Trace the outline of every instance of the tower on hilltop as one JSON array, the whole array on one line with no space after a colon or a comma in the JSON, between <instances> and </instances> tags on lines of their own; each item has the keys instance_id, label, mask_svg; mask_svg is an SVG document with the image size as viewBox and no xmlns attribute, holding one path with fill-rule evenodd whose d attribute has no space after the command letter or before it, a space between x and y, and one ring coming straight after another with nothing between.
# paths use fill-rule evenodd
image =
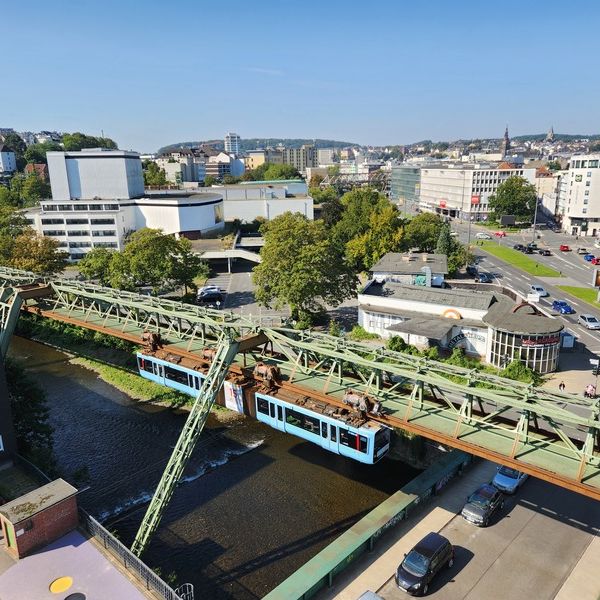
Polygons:
<instances>
[{"instance_id":1,"label":"tower on hilltop","mask_svg":"<svg viewBox=\"0 0 600 600\"><path fill-rule=\"evenodd\" d=\"M503 139L501 146L501 152L503 157L507 155L510 149L510 140L508 130L508 126L506 126L506 127Z\"/></svg>"},{"instance_id":2,"label":"tower on hilltop","mask_svg":"<svg viewBox=\"0 0 600 600\"><path fill-rule=\"evenodd\" d=\"M554 135L553 127L551 127L546 136L545 141L549 142L553 142L555 139L555 133Z\"/></svg>"}]
</instances>

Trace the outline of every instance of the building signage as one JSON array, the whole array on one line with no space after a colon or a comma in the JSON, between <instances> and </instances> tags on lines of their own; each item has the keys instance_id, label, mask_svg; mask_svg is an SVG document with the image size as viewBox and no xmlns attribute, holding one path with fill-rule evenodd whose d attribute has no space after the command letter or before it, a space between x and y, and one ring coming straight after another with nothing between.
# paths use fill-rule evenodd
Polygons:
<instances>
[{"instance_id":1,"label":"building signage","mask_svg":"<svg viewBox=\"0 0 600 600\"><path fill-rule=\"evenodd\" d=\"M558 344L560 341L560 336L550 336L538 338L526 338L522 339L521 345L529 347L536 346L546 346Z\"/></svg>"},{"instance_id":2,"label":"building signage","mask_svg":"<svg viewBox=\"0 0 600 600\"><path fill-rule=\"evenodd\" d=\"M468 339L472 339L477 341L486 342L485 336L475 332L468 331L466 332L462 332L453 337L449 342L447 346L450 349L454 348L458 344L462 341Z\"/></svg>"},{"instance_id":3,"label":"building signage","mask_svg":"<svg viewBox=\"0 0 600 600\"><path fill-rule=\"evenodd\" d=\"M439 205L441 208L445 208L447 204L446 200L441 200L439 201Z\"/></svg>"},{"instance_id":4,"label":"building signage","mask_svg":"<svg viewBox=\"0 0 600 600\"><path fill-rule=\"evenodd\" d=\"M582 175L576 175L575 177L575 181L577 182L581 182L582 180Z\"/></svg>"},{"instance_id":5,"label":"building signage","mask_svg":"<svg viewBox=\"0 0 600 600\"><path fill-rule=\"evenodd\" d=\"M480 202L480 195L472 195L471 198L471 205L478 205Z\"/></svg>"}]
</instances>

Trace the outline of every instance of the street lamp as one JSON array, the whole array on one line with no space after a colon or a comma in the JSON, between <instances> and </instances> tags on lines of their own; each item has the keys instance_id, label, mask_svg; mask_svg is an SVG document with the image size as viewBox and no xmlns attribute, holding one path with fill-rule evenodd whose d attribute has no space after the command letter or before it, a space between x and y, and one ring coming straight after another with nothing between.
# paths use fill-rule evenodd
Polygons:
<instances>
[{"instance_id":1,"label":"street lamp","mask_svg":"<svg viewBox=\"0 0 600 600\"><path fill-rule=\"evenodd\" d=\"M532 231L532 243L535 242L536 237L536 225L538 208L539 204L539 200L536 195L536 198L534 216Z\"/></svg>"}]
</instances>

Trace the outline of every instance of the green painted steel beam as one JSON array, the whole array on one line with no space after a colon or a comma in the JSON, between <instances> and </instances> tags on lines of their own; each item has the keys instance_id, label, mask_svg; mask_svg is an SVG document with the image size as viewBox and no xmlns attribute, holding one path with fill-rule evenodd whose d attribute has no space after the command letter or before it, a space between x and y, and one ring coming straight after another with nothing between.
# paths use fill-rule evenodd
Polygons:
<instances>
[{"instance_id":1,"label":"green painted steel beam","mask_svg":"<svg viewBox=\"0 0 600 600\"><path fill-rule=\"evenodd\" d=\"M7 354L10 341L18 320L22 303L22 299L19 295L17 289L11 288L0 288L0 359L4 359Z\"/></svg>"}]
</instances>

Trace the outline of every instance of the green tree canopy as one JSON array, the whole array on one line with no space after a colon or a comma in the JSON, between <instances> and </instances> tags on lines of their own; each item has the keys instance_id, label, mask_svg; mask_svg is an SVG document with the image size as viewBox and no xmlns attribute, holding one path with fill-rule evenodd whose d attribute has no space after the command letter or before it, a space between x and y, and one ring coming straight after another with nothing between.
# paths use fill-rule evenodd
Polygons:
<instances>
[{"instance_id":1,"label":"green tree canopy","mask_svg":"<svg viewBox=\"0 0 600 600\"><path fill-rule=\"evenodd\" d=\"M530 221L533 219L537 198L535 186L522 177L514 175L498 186L496 193L489 198L489 207L493 219L498 220L505 215L514 215L518 221Z\"/></svg>"},{"instance_id":2,"label":"green tree canopy","mask_svg":"<svg viewBox=\"0 0 600 600\"><path fill-rule=\"evenodd\" d=\"M66 266L68 256L67 252L59 251L59 242L53 238L40 235L31 229L27 229L15 238L10 257L7 262L8 266L15 268L34 272L43 275L55 275L62 272Z\"/></svg>"},{"instance_id":3,"label":"green tree canopy","mask_svg":"<svg viewBox=\"0 0 600 600\"><path fill-rule=\"evenodd\" d=\"M27 221L20 211L15 210L12 206L0 203L0 264L6 265L10 260L12 255L15 239L29 229ZM0 190L5 189L0 187Z\"/></svg>"},{"instance_id":4,"label":"green tree canopy","mask_svg":"<svg viewBox=\"0 0 600 600\"><path fill-rule=\"evenodd\" d=\"M49 141L50 142L38 143L28 146L24 153L24 157L27 163L42 163L47 164L47 160L46 153L50 151L62 151L63 149L61 145L55 142Z\"/></svg>"},{"instance_id":5,"label":"green tree canopy","mask_svg":"<svg viewBox=\"0 0 600 600\"><path fill-rule=\"evenodd\" d=\"M560 161L556 160L552 160L547 163L547 168L552 171L558 171L562 169Z\"/></svg>"},{"instance_id":6,"label":"green tree canopy","mask_svg":"<svg viewBox=\"0 0 600 600\"><path fill-rule=\"evenodd\" d=\"M347 298L355 295L358 282L348 265L339 247L333 244L329 238L327 230L322 221L310 221L300 214L287 212L262 226L261 231L265 239L265 245L261 251L262 262L254 269L253 279L256 286L255 298L262 305L280 307L289 305L295 318L308 319L323 308L323 303L336 306Z\"/></svg>"},{"instance_id":7,"label":"green tree canopy","mask_svg":"<svg viewBox=\"0 0 600 600\"><path fill-rule=\"evenodd\" d=\"M217 182L217 178L211 175L207 175L204 180L204 185L207 187L209 187L216 184Z\"/></svg>"},{"instance_id":8,"label":"green tree canopy","mask_svg":"<svg viewBox=\"0 0 600 600\"><path fill-rule=\"evenodd\" d=\"M447 256L449 255L452 249L452 240L450 228L449 224L444 224L441 229L439 235L435 251L438 254L443 254Z\"/></svg>"},{"instance_id":9,"label":"green tree canopy","mask_svg":"<svg viewBox=\"0 0 600 600\"><path fill-rule=\"evenodd\" d=\"M300 178L300 174L292 165L284 164L280 164L264 163L256 168L245 172L241 179L245 181L280 180Z\"/></svg>"},{"instance_id":10,"label":"green tree canopy","mask_svg":"<svg viewBox=\"0 0 600 600\"><path fill-rule=\"evenodd\" d=\"M147 186L164 186L168 184L167 179L165 171L158 166L155 162L151 161L147 161L144 165L143 176L144 174L144 184Z\"/></svg>"},{"instance_id":11,"label":"green tree canopy","mask_svg":"<svg viewBox=\"0 0 600 600\"><path fill-rule=\"evenodd\" d=\"M388 252L397 252L402 249L404 229L403 231L404 222L396 206L389 203L378 205L371 213L369 220L369 228L362 234L348 241L346 245L346 254L351 265L357 270L368 270Z\"/></svg>"},{"instance_id":12,"label":"green tree canopy","mask_svg":"<svg viewBox=\"0 0 600 600\"><path fill-rule=\"evenodd\" d=\"M81 274L87 279L98 279L101 285L109 285L110 281L110 270L111 262L116 252L117 251L106 248L98 247L89 251L84 258L79 261L77 266Z\"/></svg>"},{"instance_id":13,"label":"green tree canopy","mask_svg":"<svg viewBox=\"0 0 600 600\"><path fill-rule=\"evenodd\" d=\"M34 206L38 204L40 200L50 197L51 193L50 185L42 180L34 171L28 175L18 174L11 178L9 189L0 185L0 205L5 205L17 208L21 208Z\"/></svg>"},{"instance_id":14,"label":"green tree canopy","mask_svg":"<svg viewBox=\"0 0 600 600\"><path fill-rule=\"evenodd\" d=\"M64 134L62 140L65 151L78 151L87 148L95 148L116 149L117 145L111 138L89 136L79 132L69 134Z\"/></svg>"},{"instance_id":15,"label":"green tree canopy","mask_svg":"<svg viewBox=\"0 0 600 600\"><path fill-rule=\"evenodd\" d=\"M188 288L196 288L194 281L197 277L204 278L208 277L209 273L209 268L206 262L202 260L201 256L193 251L191 241L182 237L177 242L177 247L171 258L172 258L169 276L175 284L184 288L184 293L187 294Z\"/></svg>"},{"instance_id":16,"label":"green tree canopy","mask_svg":"<svg viewBox=\"0 0 600 600\"><path fill-rule=\"evenodd\" d=\"M414 216L407 225L405 229L407 245L411 248L418 248L424 252L433 252L437 245L444 222L440 216L432 213L424 213Z\"/></svg>"},{"instance_id":17,"label":"green tree canopy","mask_svg":"<svg viewBox=\"0 0 600 600\"><path fill-rule=\"evenodd\" d=\"M26 145L23 139L16 133L9 133L4 136L3 144L15 153L16 165L18 171L22 171L26 163L24 156L26 149Z\"/></svg>"},{"instance_id":18,"label":"green tree canopy","mask_svg":"<svg viewBox=\"0 0 600 600\"><path fill-rule=\"evenodd\" d=\"M335 189L330 187L329 187L324 190L319 190L318 198L317 202L321 205L321 218L328 229L331 229L341 218L344 211L344 207ZM311 194L314 200L315 198L315 194Z\"/></svg>"}]
</instances>

